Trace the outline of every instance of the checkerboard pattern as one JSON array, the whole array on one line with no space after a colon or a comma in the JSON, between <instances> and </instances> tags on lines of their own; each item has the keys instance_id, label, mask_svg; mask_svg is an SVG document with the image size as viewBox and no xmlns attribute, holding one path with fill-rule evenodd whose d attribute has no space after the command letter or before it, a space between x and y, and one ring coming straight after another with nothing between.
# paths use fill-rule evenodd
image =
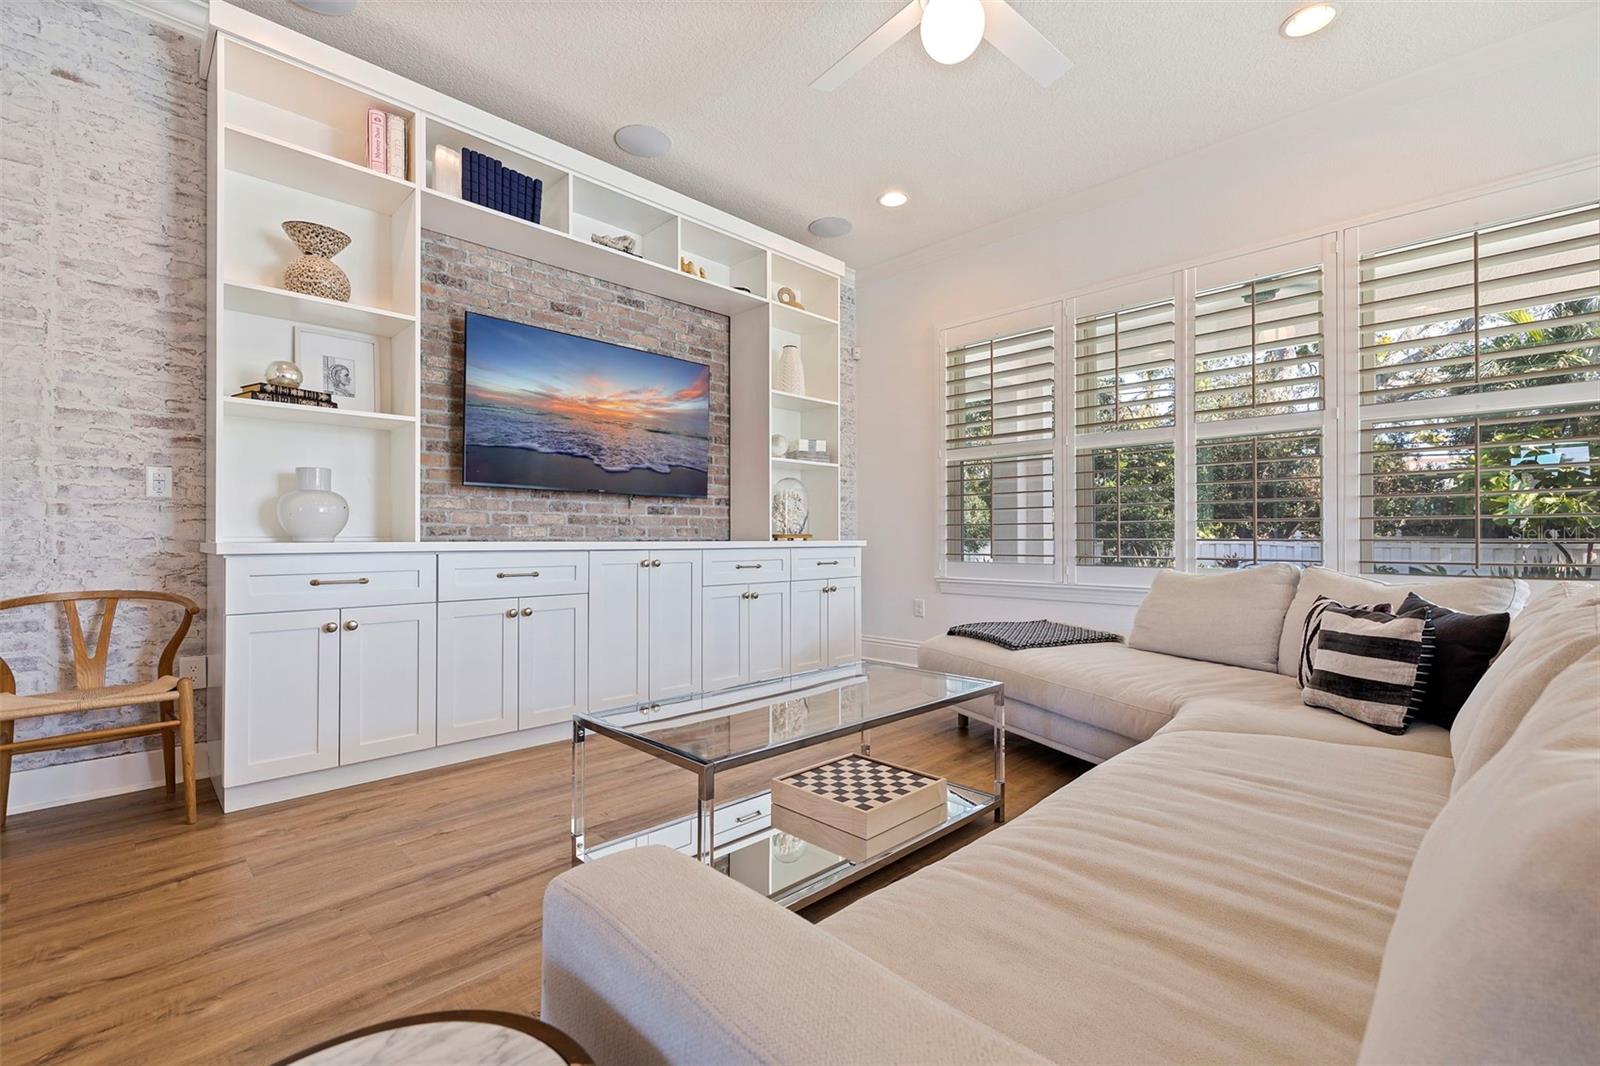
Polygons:
<instances>
[{"instance_id":1,"label":"checkerboard pattern","mask_svg":"<svg viewBox=\"0 0 1600 1066\"><path fill-rule=\"evenodd\" d=\"M939 778L886 764L858 755L851 755L779 779L783 782L806 792L864 812L869 812L897 799L937 784Z\"/></svg>"}]
</instances>

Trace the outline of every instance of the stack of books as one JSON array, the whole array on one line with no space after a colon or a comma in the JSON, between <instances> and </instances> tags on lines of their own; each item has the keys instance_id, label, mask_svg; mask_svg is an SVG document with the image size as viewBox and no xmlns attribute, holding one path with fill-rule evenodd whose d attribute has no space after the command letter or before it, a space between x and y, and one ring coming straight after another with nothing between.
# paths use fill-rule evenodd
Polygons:
<instances>
[{"instance_id":1,"label":"stack of books","mask_svg":"<svg viewBox=\"0 0 1600 1066\"><path fill-rule=\"evenodd\" d=\"M543 182L505 167L497 160L464 147L461 151L461 195L464 200L537 224L541 221Z\"/></svg>"},{"instance_id":2,"label":"stack of books","mask_svg":"<svg viewBox=\"0 0 1600 1066\"><path fill-rule=\"evenodd\" d=\"M263 382L257 382L243 387L236 397L271 402L330 408L338 408L330 392L275 385Z\"/></svg>"},{"instance_id":3,"label":"stack of books","mask_svg":"<svg viewBox=\"0 0 1600 1066\"><path fill-rule=\"evenodd\" d=\"M407 179L407 157L408 133L407 122L403 116L373 108L367 112L368 146L368 168L403 180Z\"/></svg>"}]
</instances>

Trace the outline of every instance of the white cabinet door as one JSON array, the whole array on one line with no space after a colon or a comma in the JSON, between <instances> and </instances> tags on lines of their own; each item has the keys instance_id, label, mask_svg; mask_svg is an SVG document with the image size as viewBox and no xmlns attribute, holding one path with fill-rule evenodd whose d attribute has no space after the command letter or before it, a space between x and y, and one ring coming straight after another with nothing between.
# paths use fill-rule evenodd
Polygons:
<instances>
[{"instance_id":1,"label":"white cabinet door","mask_svg":"<svg viewBox=\"0 0 1600 1066\"><path fill-rule=\"evenodd\" d=\"M514 731L518 723L518 602L515 598L439 603L438 608L438 709L437 740L440 745Z\"/></svg>"},{"instance_id":2,"label":"white cabinet door","mask_svg":"<svg viewBox=\"0 0 1600 1066\"><path fill-rule=\"evenodd\" d=\"M746 601L746 627L745 641L747 666L746 681L757 682L784 677L789 674L790 621L789 612L789 582L750 585L750 599Z\"/></svg>"},{"instance_id":3,"label":"white cabinet door","mask_svg":"<svg viewBox=\"0 0 1600 1066\"><path fill-rule=\"evenodd\" d=\"M704 590L702 635L703 675L704 692L712 692L733 687L748 681L748 658L745 639L749 586L727 585L709 587Z\"/></svg>"},{"instance_id":4,"label":"white cabinet door","mask_svg":"<svg viewBox=\"0 0 1600 1066\"><path fill-rule=\"evenodd\" d=\"M701 690L702 655L701 632L701 551L653 551L650 558L648 608L648 700L659 701L691 696Z\"/></svg>"},{"instance_id":5,"label":"white cabinet door","mask_svg":"<svg viewBox=\"0 0 1600 1066\"><path fill-rule=\"evenodd\" d=\"M589 708L586 678L589 665L589 627L588 596L582 595L525 597L521 600L519 614L520 675L519 726L524 729L565 721Z\"/></svg>"},{"instance_id":6,"label":"white cabinet door","mask_svg":"<svg viewBox=\"0 0 1600 1066\"><path fill-rule=\"evenodd\" d=\"M789 663L791 672L797 674L820 669L825 665L826 603L829 594L822 592L829 585L826 580L793 581L790 591L790 612Z\"/></svg>"},{"instance_id":7,"label":"white cabinet door","mask_svg":"<svg viewBox=\"0 0 1600 1066\"><path fill-rule=\"evenodd\" d=\"M593 551L589 557L589 635L588 690L590 710L598 711L634 705L648 700L647 606L650 572L648 552L641 551Z\"/></svg>"},{"instance_id":8,"label":"white cabinet door","mask_svg":"<svg viewBox=\"0 0 1600 1066\"><path fill-rule=\"evenodd\" d=\"M329 609L227 617L225 703L228 718L223 740L224 752L223 785L233 787L337 766L339 762L339 706L340 646L339 611Z\"/></svg>"},{"instance_id":9,"label":"white cabinet door","mask_svg":"<svg viewBox=\"0 0 1600 1066\"><path fill-rule=\"evenodd\" d=\"M340 765L344 765L433 747L436 742L436 605L432 603L346 609L342 614L340 661Z\"/></svg>"},{"instance_id":10,"label":"white cabinet door","mask_svg":"<svg viewBox=\"0 0 1600 1066\"><path fill-rule=\"evenodd\" d=\"M826 615L826 665L831 667L857 662L861 659L860 636L860 580L856 578L832 580L827 584L828 591L824 596Z\"/></svg>"}]
</instances>

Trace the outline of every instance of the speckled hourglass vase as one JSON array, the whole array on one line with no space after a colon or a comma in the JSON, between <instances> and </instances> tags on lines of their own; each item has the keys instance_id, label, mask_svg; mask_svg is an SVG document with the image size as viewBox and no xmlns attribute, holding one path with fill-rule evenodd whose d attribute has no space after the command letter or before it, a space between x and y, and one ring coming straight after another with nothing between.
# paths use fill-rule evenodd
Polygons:
<instances>
[{"instance_id":1,"label":"speckled hourglass vase","mask_svg":"<svg viewBox=\"0 0 1600 1066\"><path fill-rule=\"evenodd\" d=\"M330 259L351 244L350 236L329 226L307 221L285 221L281 228L304 254L285 269L282 286L289 291L346 302L351 299L350 278Z\"/></svg>"}]
</instances>

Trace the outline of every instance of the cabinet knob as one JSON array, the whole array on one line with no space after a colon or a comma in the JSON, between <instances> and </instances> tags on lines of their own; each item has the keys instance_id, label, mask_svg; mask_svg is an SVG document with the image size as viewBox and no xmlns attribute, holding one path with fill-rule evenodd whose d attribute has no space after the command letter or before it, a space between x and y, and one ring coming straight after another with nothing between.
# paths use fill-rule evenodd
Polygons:
<instances>
[{"instance_id":1,"label":"cabinet knob","mask_svg":"<svg viewBox=\"0 0 1600 1066\"><path fill-rule=\"evenodd\" d=\"M753 592L750 594L752 599L759 598L759 592Z\"/></svg>"},{"instance_id":2,"label":"cabinet knob","mask_svg":"<svg viewBox=\"0 0 1600 1066\"><path fill-rule=\"evenodd\" d=\"M745 591L741 593L741 599L749 599L751 595L750 591Z\"/></svg>"},{"instance_id":3,"label":"cabinet knob","mask_svg":"<svg viewBox=\"0 0 1600 1066\"><path fill-rule=\"evenodd\" d=\"M336 633L339 627L337 622L328 622L321 627L324 632L329 633Z\"/></svg>"},{"instance_id":4,"label":"cabinet knob","mask_svg":"<svg viewBox=\"0 0 1600 1066\"><path fill-rule=\"evenodd\" d=\"M517 608L511 608L506 610L505 614L507 618L513 618L517 617Z\"/></svg>"},{"instance_id":5,"label":"cabinet knob","mask_svg":"<svg viewBox=\"0 0 1600 1066\"><path fill-rule=\"evenodd\" d=\"M662 564L661 561L658 557L657 559L652 559L650 565L653 567L659 568Z\"/></svg>"},{"instance_id":6,"label":"cabinet knob","mask_svg":"<svg viewBox=\"0 0 1600 1066\"><path fill-rule=\"evenodd\" d=\"M523 607L520 614L524 617L531 617L535 611L530 607Z\"/></svg>"},{"instance_id":7,"label":"cabinet knob","mask_svg":"<svg viewBox=\"0 0 1600 1066\"><path fill-rule=\"evenodd\" d=\"M352 619L344 622L344 628L348 631L354 631L359 628L359 624L356 620Z\"/></svg>"},{"instance_id":8,"label":"cabinet knob","mask_svg":"<svg viewBox=\"0 0 1600 1066\"><path fill-rule=\"evenodd\" d=\"M648 559L642 559L639 564L641 568L647 568L651 565L651 561Z\"/></svg>"}]
</instances>

